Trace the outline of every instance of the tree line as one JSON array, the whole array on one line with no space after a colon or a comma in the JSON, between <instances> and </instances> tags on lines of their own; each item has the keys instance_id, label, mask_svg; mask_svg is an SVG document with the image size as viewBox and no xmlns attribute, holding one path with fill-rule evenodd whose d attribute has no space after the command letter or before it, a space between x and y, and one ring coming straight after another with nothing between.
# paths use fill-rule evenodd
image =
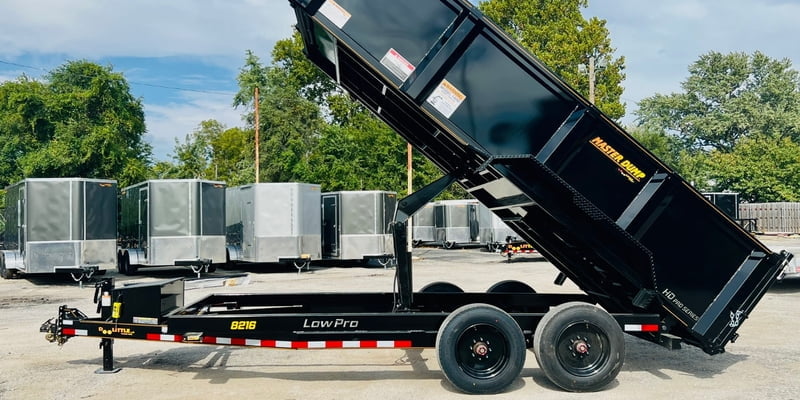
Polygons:
<instances>
[{"instance_id":1,"label":"tree line","mask_svg":"<svg viewBox=\"0 0 800 400\"><path fill-rule=\"evenodd\" d=\"M259 91L260 182L308 182L321 184L324 190L390 190L406 194L406 142L339 87L305 58L299 34L277 42L266 64L248 50L237 78L239 89L231 105L244 110L242 127L227 127L211 118L198 124L197 128L175 143L171 160L153 161L152 148L144 139L146 131L142 100L134 97L124 76L112 68L85 61L70 61L50 72L41 81L24 76L0 84L0 186L4 187L26 177L79 177L113 178L123 186L154 178L197 178L221 180L232 186L254 182L255 88ZM688 76L679 93L656 94L640 102L634 125L627 127L631 134L701 191L737 191L745 201L800 201L800 78L788 59L773 59L759 52L722 54L711 50L688 67ZM511 0L490 0L479 3L479 8L585 97L589 92L589 79L580 67L592 59L606 66L596 72L594 103L611 118L619 121L626 113L622 99L625 57L616 57L604 20L581 16L589 0L562 0L546 2L522 2ZM413 157L414 185L417 189L441 175L434 165L417 153ZM451 198L467 196L455 187L443 196Z\"/></svg>"}]
</instances>

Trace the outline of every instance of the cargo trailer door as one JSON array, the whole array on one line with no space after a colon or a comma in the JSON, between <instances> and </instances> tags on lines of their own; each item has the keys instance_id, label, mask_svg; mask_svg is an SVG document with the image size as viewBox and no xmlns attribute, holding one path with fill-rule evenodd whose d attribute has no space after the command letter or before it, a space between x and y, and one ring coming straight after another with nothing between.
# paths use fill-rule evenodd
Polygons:
<instances>
[{"instance_id":1,"label":"cargo trailer door","mask_svg":"<svg viewBox=\"0 0 800 400\"><path fill-rule=\"evenodd\" d=\"M435 205L433 213L433 225L434 241L441 245L443 245L447 240L446 229L448 224L446 218L446 212L447 206L443 205Z\"/></svg>"},{"instance_id":2,"label":"cargo trailer door","mask_svg":"<svg viewBox=\"0 0 800 400\"><path fill-rule=\"evenodd\" d=\"M336 258L340 257L340 237L339 204L337 195L322 195L322 252L323 258Z\"/></svg>"},{"instance_id":3,"label":"cargo trailer door","mask_svg":"<svg viewBox=\"0 0 800 400\"><path fill-rule=\"evenodd\" d=\"M26 246L26 234L25 197L25 186L23 183L19 188L17 203L17 218L18 240L19 249L20 253L24 258Z\"/></svg>"},{"instance_id":4,"label":"cargo trailer door","mask_svg":"<svg viewBox=\"0 0 800 400\"><path fill-rule=\"evenodd\" d=\"M242 204L241 208L242 234L242 255L245 260L258 260L256 252L257 247L255 235L256 207L260 206L256 202L256 191L254 186L242 188L241 192L241 200Z\"/></svg>"},{"instance_id":5,"label":"cargo trailer door","mask_svg":"<svg viewBox=\"0 0 800 400\"><path fill-rule=\"evenodd\" d=\"M139 230L138 235L138 239L140 246L143 251L146 259L148 256L148 251L150 234L149 233L149 188L146 186L139 189L138 220L138 224Z\"/></svg>"},{"instance_id":6,"label":"cargo trailer door","mask_svg":"<svg viewBox=\"0 0 800 400\"><path fill-rule=\"evenodd\" d=\"M470 242L476 243L479 242L480 236L480 225L478 215L478 204L472 204L468 206L468 221Z\"/></svg>"}]
</instances>

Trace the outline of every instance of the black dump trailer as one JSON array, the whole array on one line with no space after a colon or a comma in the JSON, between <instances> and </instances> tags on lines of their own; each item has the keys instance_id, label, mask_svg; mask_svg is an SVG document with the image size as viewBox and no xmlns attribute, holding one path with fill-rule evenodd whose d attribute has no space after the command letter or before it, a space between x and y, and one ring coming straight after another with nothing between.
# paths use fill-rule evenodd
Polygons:
<instances>
[{"instance_id":1,"label":"black dump trailer","mask_svg":"<svg viewBox=\"0 0 800 400\"><path fill-rule=\"evenodd\" d=\"M113 371L113 339L128 339L283 348L435 348L443 374L456 388L469 393L500 393L520 375L528 347L532 349L543 372L555 384L568 391L598 391L615 379L624 362L624 332L673 349L686 342L711 354L721 353L792 256L785 252L775 254L732 221L681 178L506 35L465 0L292 0L308 58L443 170L444 177L400 201L393 225L397 265L395 289L384 293L217 294L185 306L181 280L116 287L110 278L98 283L95 297L100 317L89 317L77 309L61 306L58 316L40 327L50 341L61 343L76 335L101 338L104 371ZM447 283L429 285L413 293L411 258L405 246L407 218L455 181L500 217L560 270L557 283L570 278L584 294L542 294L523 281L500 281L484 293L465 292Z\"/></svg>"}]
</instances>

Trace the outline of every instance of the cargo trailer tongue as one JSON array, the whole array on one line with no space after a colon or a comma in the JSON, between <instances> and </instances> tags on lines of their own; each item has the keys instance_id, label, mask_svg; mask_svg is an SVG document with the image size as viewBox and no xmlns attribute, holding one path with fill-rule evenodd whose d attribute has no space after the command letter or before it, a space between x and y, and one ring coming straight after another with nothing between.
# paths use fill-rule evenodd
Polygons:
<instances>
[{"instance_id":1,"label":"cargo trailer tongue","mask_svg":"<svg viewBox=\"0 0 800 400\"><path fill-rule=\"evenodd\" d=\"M721 212L690 185L506 35L465 0L398 1L394 0L291 0L309 59L443 170L443 177L397 203L393 232L397 264L395 288L384 293L219 294L185 305L181 279L118 287L109 278L96 284L97 318L63 305L57 316L41 325L48 340L62 344L75 335L102 338L103 372L113 372L113 339L136 339L188 343L300 349L345 348L435 348L443 374L457 389L471 394L504 392L522 373L527 348L532 348L541 369L554 384L568 391L597 391L614 381L622 366L625 352L623 332L676 350L684 341L714 355L736 338L738 329L792 257L788 252L774 253ZM571 279L585 294L541 294L524 281L499 281L483 293L466 292L452 283L438 281L413 292L411 256L406 247L407 219L452 183L461 185L560 270L556 283Z\"/></svg>"}]
</instances>

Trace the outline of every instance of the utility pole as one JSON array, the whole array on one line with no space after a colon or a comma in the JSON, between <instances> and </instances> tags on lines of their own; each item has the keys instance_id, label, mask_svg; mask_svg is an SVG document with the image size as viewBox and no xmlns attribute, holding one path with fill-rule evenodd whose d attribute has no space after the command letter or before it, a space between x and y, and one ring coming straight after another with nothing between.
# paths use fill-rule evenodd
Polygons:
<instances>
[{"instance_id":1,"label":"utility pole","mask_svg":"<svg viewBox=\"0 0 800 400\"><path fill-rule=\"evenodd\" d=\"M255 183L259 183L260 167L260 157L259 144L260 140L259 135L259 91L258 87L255 87L254 95L255 121Z\"/></svg>"},{"instance_id":2,"label":"utility pole","mask_svg":"<svg viewBox=\"0 0 800 400\"><path fill-rule=\"evenodd\" d=\"M593 104L595 104L595 83L596 79L595 68L595 56L593 55L588 58L589 96L588 100Z\"/></svg>"}]
</instances>

